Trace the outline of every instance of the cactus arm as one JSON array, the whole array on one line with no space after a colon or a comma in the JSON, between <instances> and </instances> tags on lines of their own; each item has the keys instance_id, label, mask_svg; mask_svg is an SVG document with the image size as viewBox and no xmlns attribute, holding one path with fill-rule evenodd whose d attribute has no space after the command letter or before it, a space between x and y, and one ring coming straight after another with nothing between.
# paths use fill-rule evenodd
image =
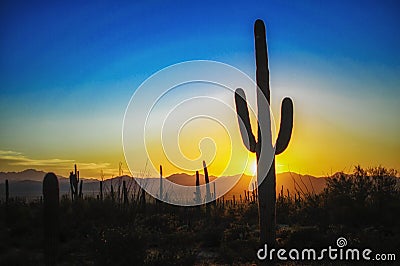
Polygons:
<instances>
[{"instance_id":1,"label":"cactus arm","mask_svg":"<svg viewBox=\"0 0 400 266\"><path fill-rule=\"evenodd\" d=\"M293 103L291 99L287 97L282 101L281 112L281 119L279 132L275 147L275 154L277 155L283 152L287 147L289 143L291 136L293 125Z\"/></svg>"},{"instance_id":2,"label":"cactus arm","mask_svg":"<svg viewBox=\"0 0 400 266\"><path fill-rule=\"evenodd\" d=\"M255 137L252 132L250 121L248 108L244 91L240 88L238 88L235 92L235 99L236 109L238 121L239 126L243 142L247 149L251 152L255 152L256 148L256 142Z\"/></svg>"}]
</instances>

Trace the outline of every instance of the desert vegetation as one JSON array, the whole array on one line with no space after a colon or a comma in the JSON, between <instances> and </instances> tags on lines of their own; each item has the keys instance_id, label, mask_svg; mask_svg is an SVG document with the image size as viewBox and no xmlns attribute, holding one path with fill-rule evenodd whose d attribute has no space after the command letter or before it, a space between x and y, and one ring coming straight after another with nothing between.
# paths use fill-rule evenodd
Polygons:
<instances>
[{"instance_id":1,"label":"desert vegetation","mask_svg":"<svg viewBox=\"0 0 400 266\"><path fill-rule=\"evenodd\" d=\"M72 200L70 195L60 196L59 205L46 203L46 199L54 199L53 189L57 189L54 183L54 176L49 176L44 182L48 188L44 189L45 196L32 201L10 197L6 200L2 200L0 206L1 219L0 234L1 240L0 265L44 265L46 252L51 252L58 265L203 265L211 264L220 265L232 264L242 265L258 263L256 252L259 246L258 208L255 193L235 199L224 200L220 198L210 204L193 207L179 207L163 203L148 196L141 190L128 189L126 202L123 195L109 190L105 191L103 200L99 197L85 196ZM278 194L276 204L276 246L281 247L310 247L321 248L333 245L338 237L345 236L350 246L371 248L377 252L397 252L400 246L400 230L397 219L400 212L400 197L399 182L396 171L380 167L365 169L357 166L351 174L337 173L329 177L325 190L318 194L310 192L288 193L284 189ZM57 208L59 212L52 210L60 216L49 215L48 208Z\"/></svg>"}]
</instances>

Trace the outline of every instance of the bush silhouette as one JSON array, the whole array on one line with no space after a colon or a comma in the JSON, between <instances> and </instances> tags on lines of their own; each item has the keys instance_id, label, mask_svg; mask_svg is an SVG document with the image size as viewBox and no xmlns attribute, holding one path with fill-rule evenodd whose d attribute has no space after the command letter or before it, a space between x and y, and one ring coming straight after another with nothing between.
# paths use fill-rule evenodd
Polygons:
<instances>
[{"instance_id":1,"label":"bush silhouette","mask_svg":"<svg viewBox=\"0 0 400 266\"><path fill-rule=\"evenodd\" d=\"M338 173L329 178L327 182L327 186L324 192L325 206L329 211L330 223L338 223L356 226L364 225L375 226L391 226L395 221L391 217L393 212L399 209L399 191L397 173L395 170L382 167L369 168L365 170L357 166L352 174Z\"/></svg>"}]
</instances>

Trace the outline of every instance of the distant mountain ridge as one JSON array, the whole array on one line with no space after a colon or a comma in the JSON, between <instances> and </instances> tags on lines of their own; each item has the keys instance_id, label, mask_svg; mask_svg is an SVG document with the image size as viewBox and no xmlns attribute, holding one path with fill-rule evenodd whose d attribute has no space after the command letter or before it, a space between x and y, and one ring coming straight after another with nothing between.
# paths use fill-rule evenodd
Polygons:
<instances>
[{"instance_id":1,"label":"distant mountain ridge","mask_svg":"<svg viewBox=\"0 0 400 266\"><path fill-rule=\"evenodd\" d=\"M278 173L276 187L277 193L281 192L283 185L283 189L285 196L288 189L290 193L293 193L299 191L302 193L318 193L322 192L326 184L326 177L320 177L320 178L309 175L304 175L288 172L284 173ZM243 175L234 187L227 194L238 195L244 193L244 190L252 190L251 182L254 180L252 176ZM174 174L166 178L166 179L177 184L188 186L194 186L196 181L195 175L190 175L183 173L178 174ZM200 175L200 185L205 184L204 175ZM213 176L210 176L210 183L218 177Z\"/></svg>"},{"instance_id":2,"label":"distant mountain ridge","mask_svg":"<svg viewBox=\"0 0 400 266\"><path fill-rule=\"evenodd\" d=\"M26 180L33 181L43 181L44 175L45 177L46 172L33 169L27 169L20 172L0 172L0 182L4 182L7 178L10 181L22 181ZM59 178L65 178L65 177L58 175L56 176Z\"/></svg>"},{"instance_id":3,"label":"distant mountain ridge","mask_svg":"<svg viewBox=\"0 0 400 266\"><path fill-rule=\"evenodd\" d=\"M177 174L173 174L165 178L172 182L178 184L186 186L195 186L196 184L196 177L195 175L191 175L184 173L175 173ZM205 183L205 179L203 174L199 174L199 180L200 185L206 184ZM218 177L213 176L209 176L209 181L211 182L217 178Z\"/></svg>"},{"instance_id":4,"label":"distant mountain ridge","mask_svg":"<svg viewBox=\"0 0 400 266\"><path fill-rule=\"evenodd\" d=\"M46 172L33 169L28 169L20 172L0 172L0 196L4 195L4 184L6 178L10 183L10 195L41 195L42 182ZM322 192L326 184L326 177L319 178L309 175L302 175L295 173L286 172L277 174L277 194L281 192L282 186L284 194L287 195L288 190L291 194L297 191L308 193L318 193ZM252 190L251 181L253 177L245 175L244 174L234 187L226 195L228 199L234 195L238 196L244 193L244 190ZM195 175L191 175L184 173L176 173L165 178L174 183L186 186L195 186L196 179ZM99 190L99 180L90 178L82 178L84 181L83 189L85 194L91 194L95 195ZM125 176L121 177L115 177L104 181L104 186L106 193L112 183L115 188L121 184L121 180L126 180L128 184L135 186L130 176ZM57 174L60 182L60 191L63 195L69 192L69 178ZM200 185L205 183L204 175L200 173ZM218 177L210 176L210 183Z\"/></svg>"},{"instance_id":5,"label":"distant mountain ridge","mask_svg":"<svg viewBox=\"0 0 400 266\"><path fill-rule=\"evenodd\" d=\"M36 198L42 195L42 182L46 172L33 169L29 169L19 172L0 172L0 198L5 197L5 180L9 180L9 189L11 197L25 197ZM121 186L123 180L127 181L127 186L134 186L132 177L127 176L123 176L110 179L104 181L103 187L105 194L109 192L112 182L116 191L120 185ZM99 193L99 180L91 178L81 178L83 181L83 194L95 196ZM59 187L61 195L70 193L70 184L69 179L63 176L57 175L59 182Z\"/></svg>"}]
</instances>

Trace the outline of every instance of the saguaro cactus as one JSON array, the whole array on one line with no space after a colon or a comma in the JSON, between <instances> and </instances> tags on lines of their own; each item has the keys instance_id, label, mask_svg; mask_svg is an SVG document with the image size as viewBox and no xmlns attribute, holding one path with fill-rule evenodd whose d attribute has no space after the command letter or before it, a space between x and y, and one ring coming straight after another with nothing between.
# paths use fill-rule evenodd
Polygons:
<instances>
[{"instance_id":1,"label":"saguaro cactus","mask_svg":"<svg viewBox=\"0 0 400 266\"><path fill-rule=\"evenodd\" d=\"M71 196L72 200L76 199L78 197L78 193L79 175L79 171L77 171L77 166L75 163L74 168L74 172L72 171L71 170L69 178L70 180L71 192Z\"/></svg>"},{"instance_id":2,"label":"saguaro cactus","mask_svg":"<svg viewBox=\"0 0 400 266\"><path fill-rule=\"evenodd\" d=\"M53 173L47 173L44 178L43 183L43 209L44 241L45 265L55 265L57 256L58 237L59 211L59 186L57 176Z\"/></svg>"},{"instance_id":3,"label":"saguaro cactus","mask_svg":"<svg viewBox=\"0 0 400 266\"><path fill-rule=\"evenodd\" d=\"M266 243L272 248L275 244L276 194L276 185L275 162L274 159L266 176L260 176L260 166L264 167L269 162L260 161L260 153L262 150L262 145L272 145L271 128L263 128L263 132L267 131L266 139L261 139L261 134L260 121L258 124L258 139L256 140L252 132L245 94L243 90L238 88L235 93L235 101L239 124L243 123L244 127L240 126L241 133L244 144L249 151L256 153L257 161L257 182L259 186L258 191L259 224L260 228L260 240L262 245ZM256 81L261 93L257 92L258 110L258 121L265 120L268 127L270 123L269 111L262 110L260 102L265 98L270 105L270 97L269 76L267 46L264 21L258 20L254 24L256 64ZM280 127L277 140L275 146L275 155L282 153L288 145L290 140L293 124L293 104L291 98L286 98L282 101L281 110L281 118Z\"/></svg>"},{"instance_id":4,"label":"saguaro cactus","mask_svg":"<svg viewBox=\"0 0 400 266\"><path fill-rule=\"evenodd\" d=\"M79 198L81 198L82 200L83 196L82 188L83 184L83 180L81 178L79 188Z\"/></svg>"},{"instance_id":5,"label":"saguaro cactus","mask_svg":"<svg viewBox=\"0 0 400 266\"><path fill-rule=\"evenodd\" d=\"M201 199L201 195L200 184L199 173L200 172L196 171L196 186L195 199L195 203L197 204L201 204L202 200Z\"/></svg>"},{"instance_id":6,"label":"saguaro cactus","mask_svg":"<svg viewBox=\"0 0 400 266\"><path fill-rule=\"evenodd\" d=\"M8 205L9 201L9 183L7 178L5 181L5 193L6 199L5 197L6 205Z\"/></svg>"},{"instance_id":7,"label":"saguaro cactus","mask_svg":"<svg viewBox=\"0 0 400 266\"><path fill-rule=\"evenodd\" d=\"M100 201L103 201L103 181L100 181L100 188L99 186L100 192Z\"/></svg>"},{"instance_id":8,"label":"saguaro cactus","mask_svg":"<svg viewBox=\"0 0 400 266\"><path fill-rule=\"evenodd\" d=\"M162 165L160 165L160 183L159 194L160 192L159 197L159 198L162 202L163 198L163 185L162 170Z\"/></svg>"},{"instance_id":9,"label":"saguaro cactus","mask_svg":"<svg viewBox=\"0 0 400 266\"><path fill-rule=\"evenodd\" d=\"M206 188L206 202L208 202L212 200L210 188L209 183L209 179L207 166L205 161L203 161L203 166L205 178Z\"/></svg>"},{"instance_id":10,"label":"saguaro cactus","mask_svg":"<svg viewBox=\"0 0 400 266\"><path fill-rule=\"evenodd\" d=\"M123 194L123 201L124 205L127 205L129 203L128 194L126 183L125 179L124 181L123 179L123 190L122 188Z\"/></svg>"}]
</instances>

